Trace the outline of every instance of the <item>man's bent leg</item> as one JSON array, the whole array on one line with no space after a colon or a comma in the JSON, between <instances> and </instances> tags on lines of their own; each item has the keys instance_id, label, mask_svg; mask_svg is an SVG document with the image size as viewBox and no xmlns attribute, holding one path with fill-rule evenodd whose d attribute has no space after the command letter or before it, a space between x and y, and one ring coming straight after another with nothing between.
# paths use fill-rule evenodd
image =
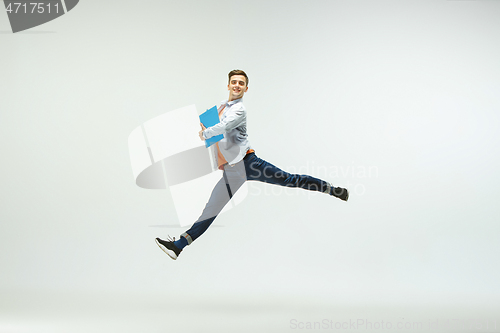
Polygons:
<instances>
[{"instance_id":1,"label":"man's bent leg","mask_svg":"<svg viewBox=\"0 0 500 333\"><path fill-rule=\"evenodd\" d=\"M181 235L186 239L188 245L191 243L205 232L232 197L246 180L245 170L243 160L232 167L225 164L225 168L223 176L216 185L213 190L208 202L205 207L201 215L191 228Z\"/></svg>"}]
</instances>

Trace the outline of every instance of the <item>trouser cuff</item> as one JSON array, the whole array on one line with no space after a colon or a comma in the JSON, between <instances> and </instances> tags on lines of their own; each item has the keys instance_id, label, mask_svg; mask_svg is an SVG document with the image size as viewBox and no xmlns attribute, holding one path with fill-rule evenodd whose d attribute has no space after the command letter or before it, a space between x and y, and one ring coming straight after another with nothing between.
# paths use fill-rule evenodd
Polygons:
<instances>
[{"instance_id":1,"label":"trouser cuff","mask_svg":"<svg viewBox=\"0 0 500 333\"><path fill-rule=\"evenodd\" d=\"M189 234L185 233L181 234L180 236L185 238L187 241L189 246L193 241L193 240Z\"/></svg>"},{"instance_id":2,"label":"trouser cuff","mask_svg":"<svg viewBox=\"0 0 500 333\"><path fill-rule=\"evenodd\" d=\"M331 192L331 184L327 182L326 188L323 192L327 194L330 194Z\"/></svg>"}]
</instances>

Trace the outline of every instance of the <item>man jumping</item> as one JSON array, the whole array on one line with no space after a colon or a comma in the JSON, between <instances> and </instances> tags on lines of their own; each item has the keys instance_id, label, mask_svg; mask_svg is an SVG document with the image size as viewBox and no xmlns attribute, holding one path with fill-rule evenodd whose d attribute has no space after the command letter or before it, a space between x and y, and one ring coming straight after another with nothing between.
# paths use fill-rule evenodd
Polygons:
<instances>
[{"instance_id":1,"label":"man jumping","mask_svg":"<svg viewBox=\"0 0 500 333\"><path fill-rule=\"evenodd\" d=\"M156 242L160 248L174 260L179 256L185 246L189 245L206 231L228 202L245 181L253 180L288 187L296 187L313 191L319 191L346 201L349 197L348 189L332 186L329 182L307 175L290 174L267 162L256 155L249 142L246 127L246 112L242 100L243 96L248 89L248 77L243 70L233 70L228 75L229 80L228 84L229 98L221 103L218 108L220 123L206 129L200 122L202 129L199 134L201 140L205 140L217 135L223 134L225 138L211 146L219 169L223 171L223 176L215 186L207 203L201 215L189 230L180 235L180 239L163 240L156 237Z\"/></svg>"}]
</instances>

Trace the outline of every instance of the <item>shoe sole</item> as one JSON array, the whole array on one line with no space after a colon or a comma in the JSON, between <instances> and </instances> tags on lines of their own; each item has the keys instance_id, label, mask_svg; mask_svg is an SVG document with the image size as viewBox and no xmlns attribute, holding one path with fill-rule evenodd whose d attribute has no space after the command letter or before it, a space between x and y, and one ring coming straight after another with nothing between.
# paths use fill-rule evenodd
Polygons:
<instances>
[{"instance_id":1,"label":"shoe sole","mask_svg":"<svg viewBox=\"0 0 500 333\"><path fill-rule=\"evenodd\" d=\"M174 260L178 259L177 258L177 256L174 251L171 250L167 248L160 243L159 243L157 239L155 239L155 241L162 251L166 253L168 256Z\"/></svg>"}]
</instances>

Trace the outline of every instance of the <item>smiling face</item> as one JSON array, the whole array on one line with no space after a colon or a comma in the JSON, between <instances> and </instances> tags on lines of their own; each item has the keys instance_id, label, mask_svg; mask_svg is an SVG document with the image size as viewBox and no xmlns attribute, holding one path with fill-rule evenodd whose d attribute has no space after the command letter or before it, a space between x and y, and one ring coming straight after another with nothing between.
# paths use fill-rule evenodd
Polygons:
<instances>
[{"instance_id":1,"label":"smiling face","mask_svg":"<svg viewBox=\"0 0 500 333\"><path fill-rule=\"evenodd\" d=\"M244 94L248 89L246 80L245 76L241 75L234 75L230 77L229 84L228 83L229 96L228 101L236 100L237 99L242 98Z\"/></svg>"}]
</instances>

